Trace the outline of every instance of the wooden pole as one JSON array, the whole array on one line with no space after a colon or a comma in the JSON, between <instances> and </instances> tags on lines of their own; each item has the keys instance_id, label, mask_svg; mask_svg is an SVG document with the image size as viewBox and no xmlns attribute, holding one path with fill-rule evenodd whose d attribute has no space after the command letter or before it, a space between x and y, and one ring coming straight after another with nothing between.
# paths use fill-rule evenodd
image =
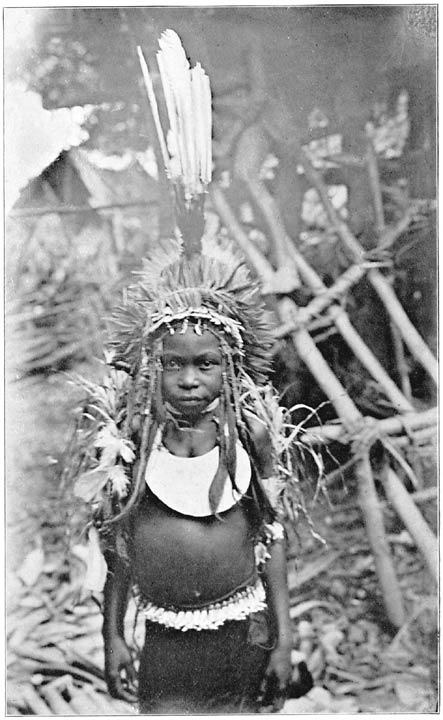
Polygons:
<instances>
[{"instance_id":1,"label":"wooden pole","mask_svg":"<svg viewBox=\"0 0 443 720\"><path fill-rule=\"evenodd\" d=\"M393 321L397 326L404 341L411 353L415 358L425 369L437 385L438 379L438 362L416 329L407 316L395 293L388 280L376 269L371 269L368 273L368 278L378 294L389 313Z\"/></svg>"},{"instance_id":2,"label":"wooden pole","mask_svg":"<svg viewBox=\"0 0 443 720\"><path fill-rule=\"evenodd\" d=\"M405 615L400 588L396 578L390 552L389 544L386 538L382 514L374 481L368 453L365 453L363 457L355 466L355 472L358 484L358 498L360 507L365 523L365 527L374 557L377 573L382 591L386 610L389 619L394 626L398 628L405 623Z\"/></svg>"},{"instance_id":3,"label":"wooden pole","mask_svg":"<svg viewBox=\"0 0 443 720\"><path fill-rule=\"evenodd\" d=\"M439 576L439 558L438 543L437 539L431 530L398 476L388 465L382 475L382 480L387 499L403 521L410 535L415 541L417 546L421 552L435 581L438 582Z\"/></svg>"},{"instance_id":4,"label":"wooden pole","mask_svg":"<svg viewBox=\"0 0 443 720\"><path fill-rule=\"evenodd\" d=\"M301 324L307 324L327 308L333 302L342 298L346 292L364 276L366 271L363 266L353 265L344 272L330 288L326 287L317 275L315 279L315 284L314 288L310 282L305 280L304 272L300 273L305 281L316 295L307 306L299 308L296 318L293 320L281 325L275 332L275 338L281 338L289 334Z\"/></svg>"},{"instance_id":5,"label":"wooden pole","mask_svg":"<svg viewBox=\"0 0 443 720\"><path fill-rule=\"evenodd\" d=\"M274 271L272 267L256 247L249 239L231 209L222 191L216 184L211 187L211 197L214 204L215 208L235 238L237 243L244 253L246 257L266 287L273 287Z\"/></svg>"},{"instance_id":6,"label":"wooden pole","mask_svg":"<svg viewBox=\"0 0 443 720\"><path fill-rule=\"evenodd\" d=\"M386 228L381 187L377 158L373 140L372 126L369 122L366 127L367 139L367 156L366 156L369 181L374 207L376 224L375 227L378 238L377 248L380 249L381 244L386 245L386 238L380 237ZM410 402L412 398L411 388L402 337L398 328L391 318L390 323L391 334L398 373L403 394ZM404 218L405 230L410 222L411 218L410 214L405 214ZM388 279L391 285L393 285L393 279L392 275Z\"/></svg>"},{"instance_id":7,"label":"wooden pole","mask_svg":"<svg viewBox=\"0 0 443 720\"><path fill-rule=\"evenodd\" d=\"M366 165L368 173L369 181L374 209L375 217L375 230L378 238L385 228L385 224L383 203L378 166L377 158L370 130L369 123L366 128L367 140Z\"/></svg>"},{"instance_id":8,"label":"wooden pole","mask_svg":"<svg viewBox=\"0 0 443 720\"><path fill-rule=\"evenodd\" d=\"M432 408L419 413L407 414L407 422L405 417L392 417L377 421L376 420L380 434L389 435L394 435L406 432L413 433L422 429L433 426L437 427L438 417L437 408ZM326 425L307 428L302 437L303 441L314 444L326 442L339 441L344 433L344 427L339 424L326 424Z\"/></svg>"},{"instance_id":9,"label":"wooden pole","mask_svg":"<svg viewBox=\"0 0 443 720\"><path fill-rule=\"evenodd\" d=\"M366 344L352 325L346 312L342 310L339 306L335 305L330 308L329 313L340 333L361 363L379 384L393 404L396 412L413 412L414 409L411 403L399 389L395 383L379 362L377 358Z\"/></svg>"}]
</instances>

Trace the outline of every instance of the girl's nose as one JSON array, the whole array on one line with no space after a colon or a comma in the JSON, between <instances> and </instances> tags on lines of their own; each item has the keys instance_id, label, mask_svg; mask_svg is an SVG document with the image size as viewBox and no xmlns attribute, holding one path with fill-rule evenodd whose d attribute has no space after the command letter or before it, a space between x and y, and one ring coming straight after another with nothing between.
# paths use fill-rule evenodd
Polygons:
<instances>
[{"instance_id":1,"label":"girl's nose","mask_svg":"<svg viewBox=\"0 0 443 720\"><path fill-rule=\"evenodd\" d=\"M187 388L192 387L196 387L198 384L198 379L196 371L192 366L185 366L181 372L179 382L181 386Z\"/></svg>"}]
</instances>

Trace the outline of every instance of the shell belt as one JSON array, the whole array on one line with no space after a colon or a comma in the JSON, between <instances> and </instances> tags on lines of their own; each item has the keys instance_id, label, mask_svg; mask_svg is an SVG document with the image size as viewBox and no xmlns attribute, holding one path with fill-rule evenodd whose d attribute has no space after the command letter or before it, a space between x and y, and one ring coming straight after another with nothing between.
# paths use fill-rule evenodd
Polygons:
<instances>
[{"instance_id":1,"label":"shell belt","mask_svg":"<svg viewBox=\"0 0 443 720\"><path fill-rule=\"evenodd\" d=\"M160 607L149 601L144 601L142 605L142 611L146 619L172 629L183 631L194 630L216 630L226 622L244 620L250 615L266 608L266 601L265 590L262 582L259 577L254 586L250 586L236 592L230 597L222 601L216 602L202 608L190 610L173 610Z\"/></svg>"}]
</instances>

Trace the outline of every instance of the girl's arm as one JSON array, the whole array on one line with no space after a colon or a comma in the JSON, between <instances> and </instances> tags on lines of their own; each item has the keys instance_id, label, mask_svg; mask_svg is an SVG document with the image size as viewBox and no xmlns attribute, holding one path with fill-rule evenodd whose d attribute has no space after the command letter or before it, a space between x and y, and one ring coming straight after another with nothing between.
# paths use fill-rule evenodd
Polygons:
<instances>
[{"instance_id":1,"label":"girl's arm","mask_svg":"<svg viewBox=\"0 0 443 720\"><path fill-rule=\"evenodd\" d=\"M108 563L108 573L104 591L104 611L103 632L105 655L105 677L109 692L114 697L133 703L136 699L136 695L131 689L135 679L135 673L130 650L124 639L124 620L127 608L128 596L131 580L129 571L118 555L114 555L112 563Z\"/></svg>"},{"instance_id":2,"label":"girl's arm","mask_svg":"<svg viewBox=\"0 0 443 720\"><path fill-rule=\"evenodd\" d=\"M287 566L284 540L275 539L268 549L269 557L266 562L263 571L267 594L267 599L273 633L276 640L276 645L271 654L266 672L265 697L268 697L276 709L280 709L290 682L292 673L291 661L292 635L289 611L289 595L287 581ZM266 428L254 418L250 416L248 423L251 434L253 438L259 472L262 478L269 478L273 476L274 472L273 456L271 442ZM269 497L272 506L273 499Z\"/></svg>"},{"instance_id":3,"label":"girl's arm","mask_svg":"<svg viewBox=\"0 0 443 720\"><path fill-rule=\"evenodd\" d=\"M266 675L268 684L273 686L277 702L279 697L283 699L292 675L291 659L292 635L289 611L289 595L287 581L287 571L285 550L283 542L277 541L271 545L269 552L270 556L266 563L264 570L264 576L267 592L267 598L271 624L276 643L275 647L271 653Z\"/></svg>"}]
</instances>

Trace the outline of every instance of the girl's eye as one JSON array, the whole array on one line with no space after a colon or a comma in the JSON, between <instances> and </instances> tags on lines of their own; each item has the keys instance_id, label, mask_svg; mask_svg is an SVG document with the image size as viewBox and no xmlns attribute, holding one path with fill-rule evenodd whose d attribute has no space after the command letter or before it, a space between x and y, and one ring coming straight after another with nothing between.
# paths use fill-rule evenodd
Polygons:
<instances>
[{"instance_id":1,"label":"girl's eye","mask_svg":"<svg viewBox=\"0 0 443 720\"><path fill-rule=\"evenodd\" d=\"M180 367L180 361L177 359L170 359L166 361L163 364L164 369L169 370L178 370Z\"/></svg>"},{"instance_id":2,"label":"girl's eye","mask_svg":"<svg viewBox=\"0 0 443 720\"><path fill-rule=\"evenodd\" d=\"M220 364L218 360L215 358L205 358L200 361L199 366L204 369L210 369Z\"/></svg>"}]
</instances>

